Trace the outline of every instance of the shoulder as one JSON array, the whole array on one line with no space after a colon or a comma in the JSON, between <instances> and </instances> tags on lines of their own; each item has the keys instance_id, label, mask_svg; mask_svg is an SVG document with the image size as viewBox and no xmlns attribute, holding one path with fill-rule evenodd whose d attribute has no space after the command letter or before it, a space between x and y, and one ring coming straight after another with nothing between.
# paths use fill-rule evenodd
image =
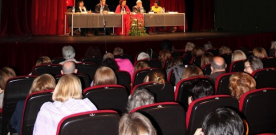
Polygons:
<instances>
[{"instance_id":1,"label":"shoulder","mask_svg":"<svg viewBox=\"0 0 276 135\"><path fill-rule=\"evenodd\" d=\"M100 4L97 4L96 7L100 7Z\"/></svg>"}]
</instances>

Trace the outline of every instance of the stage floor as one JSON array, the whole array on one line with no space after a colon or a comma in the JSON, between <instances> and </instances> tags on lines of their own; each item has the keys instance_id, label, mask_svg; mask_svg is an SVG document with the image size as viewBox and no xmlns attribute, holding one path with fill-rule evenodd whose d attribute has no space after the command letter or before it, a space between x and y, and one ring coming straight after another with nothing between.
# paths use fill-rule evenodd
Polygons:
<instances>
[{"instance_id":1,"label":"stage floor","mask_svg":"<svg viewBox=\"0 0 276 135\"><path fill-rule=\"evenodd\" d=\"M184 40L197 40L208 38L228 37L235 36L254 34L255 33L227 32L189 32L185 33L181 32L176 32L178 33L162 33L154 34L152 33L147 36L127 36L109 35L105 37L104 35L95 36L91 34L87 36L83 36L77 35L72 37L72 36L65 35L67 36L33 36L11 37L0 37L0 43L42 43L40 42L47 43L97 43L104 42L105 40L110 43L126 42L130 42L151 41L162 41L166 39L169 40L173 41Z\"/></svg>"}]
</instances>

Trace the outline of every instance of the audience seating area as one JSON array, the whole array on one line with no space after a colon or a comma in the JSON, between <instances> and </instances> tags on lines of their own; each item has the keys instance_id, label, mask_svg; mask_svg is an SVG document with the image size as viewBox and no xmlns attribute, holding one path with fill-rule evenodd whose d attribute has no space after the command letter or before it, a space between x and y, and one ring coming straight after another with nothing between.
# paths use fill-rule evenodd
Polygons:
<instances>
[{"instance_id":1,"label":"audience seating area","mask_svg":"<svg viewBox=\"0 0 276 135\"><path fill-rule=\"evenodd\" d=\"M144 79L151 71L161 70L166 75L166 69L167 61L161 63L157 58L145 59L137 61L132 55L116 55L115 58L121 58L128 59L132 62L134 66L140 61L146 62L151 68L139 70L134 73L132 78L128 72L124 71L115 71L117 79L117 85L90 86L96 71L103 58L93 57L85 57L80 60L82 62L76 64L78 71L75 75L79 78L82 84L83 94L83 98L89 98L99 110L70 115L62 119L59 124L57 135L87 135L89 134L114 135L118 134L118 126L120 118L126 111L127 104L129 96L133 94L136 89L140 88L144 88L154 95L155 103L136 108L129 113L139 112L146 116L152 123L156 130L158 135L193 135L197 128L201 127L204 117L211 111L220 107L225 107L230 108L240 113L243 119L248 123L250 135L261 134L265 133L266 135L276 133L276 58L262 58L264 68L253 72L252 76L255 80L257 84L257 89L246 93L241 97L240 102L233 98L229 89L229 79L233 73L244 72L244 60L231 62L231 54L219 54L218 48L205 51L213 53L216 56L220 56L224 58L227 65L226 73L218 76L214 86L215 91L215 95L197 99L188 106L188 90L194 81L203 80L211 81L207 75L211 75L211 64L207 64L201 67L201 56L193 57L189 51L182 54L184 56L176 56L182 59L184 65L195 65L201 68L205 76L193 77L181 80L175 85L175 78L173 69L165 78L166 83L162 84L152 83L144 83ZM32 71L32 76L20 76L7 81L4 95L2 114L2 129L1 134L6 134L13 131L9 125L9 121L19 100L25 100L25 105L22 118L21 135L31 135L37 114L41 106L44 102L51 101L52 90L35 93L28 95L32 83L36 76L46 73L53 75L57 83L62 76L60 72L62 68L58 63L64 60L63 58L53 58L51 64L35 66Z\"/></svg>"}]
</instances>

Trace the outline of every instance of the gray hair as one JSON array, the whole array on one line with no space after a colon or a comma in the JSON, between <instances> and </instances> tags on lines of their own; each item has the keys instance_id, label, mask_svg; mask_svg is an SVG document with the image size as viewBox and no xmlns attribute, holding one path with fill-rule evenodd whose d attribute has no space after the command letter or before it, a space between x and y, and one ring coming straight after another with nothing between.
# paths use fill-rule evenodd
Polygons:
<instances>
[{"instance_id":1,"label":"gray hair","mask_svg":"<svg viewBox=\"0 0 276 135\"><path fill-rule=\"evenodd\" d=\"M128 101L127 107L127 111L129 112L134 109L138 107L139 107L150 104L154 103L154 96L149 92L145 89L136 89L132 95L130 97Z\"/></svg>"},{"instance_id":2,"label":"gray hair","mask_svg":"<svg viewBox=\"0 0 276 135\"><path fill-rule=\"evenodd\" d=\"M73 47L71 46L65 46L62 48L62 52L64 59L68 60L66 59L73 59L75 56L75 51Z\"/></svg>"},{"instance_id":3,"label":"gray hair","mask_svg":"<svg viewBox=\"0 0 276 135\"><path fill-rule=\"evenodd\" d=\"M142 1L141 0L137 0L136 3L136 4L140 2L142 3Z\"/></svg>"},{"instance_id":4,"label":"gray hair","mask_svg":"<svg viewBox=\"0 0 276 135\"><path fill-rule=\"evenodd\" d=\"M253 71L260 69L264 68L263 67L263 64L260 58L259 58L255 56L249 56L247 60L244 62L249 62L250 65Z\"/></svg>"},{"instance_id":5,"label":"gray hair","mask_svg":"<svg viewBox=\"0 0 276 135\"><path fill-rule=\"evenodd\" d=\"M147 53L143 52L142 52L138 55L137 60L137 61L140 60L150 58L150 57Z\"/></svg>"},{"instance_id":6,"label":"gray hair","mask_svg":"<svg viewBox=\"0 0 276 135\"><path fill-rule=\"evenodd\" d=\"M64 63L62 67L63 74L69 74L74 73L74 72L76 68L75 62L72 61L68 61Z\"/></svg>"},{"instance_id":7,"label":"gray hair","mask_svg":"<svg viewBox=\"0 0 276 135\"><path fill-rule=\"evenodd\" d=\"M212 46L212 44L208 43L207 43L205 44L204 45L204 49L206 50L214 48Z\"/></svg>"}]
</instances>

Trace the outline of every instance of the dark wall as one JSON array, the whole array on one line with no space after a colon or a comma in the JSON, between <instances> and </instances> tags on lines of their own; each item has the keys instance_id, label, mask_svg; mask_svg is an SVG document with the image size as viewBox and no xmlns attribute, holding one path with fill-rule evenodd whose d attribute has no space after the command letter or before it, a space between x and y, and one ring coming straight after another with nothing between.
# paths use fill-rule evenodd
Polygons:
<instances>
[{"instance_id":1,"label":"dark wall","mask_svg":"<svg viewBox=\"0 0 276 135\"><path fill-rule=\"evenodd\" d=\"M250 31L250 32L254 31L258 32L269 31L276 31L276 7L275 9L276 4L276 0L215 0L214 5L215 3L215 26L218 30L233 31Z\"/></svg>"}]
</instances>

